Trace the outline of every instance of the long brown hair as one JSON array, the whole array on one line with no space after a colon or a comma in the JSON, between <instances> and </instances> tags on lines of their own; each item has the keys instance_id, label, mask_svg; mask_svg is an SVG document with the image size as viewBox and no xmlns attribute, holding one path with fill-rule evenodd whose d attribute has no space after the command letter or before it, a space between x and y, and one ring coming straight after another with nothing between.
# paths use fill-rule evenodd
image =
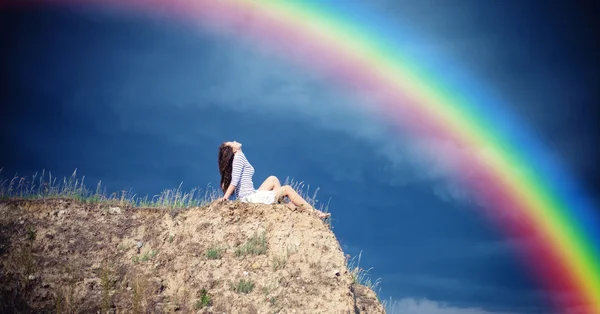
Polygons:
<instances>
[{"instance_id":1,"label":"long brown hair","mask_svg":"<svg viewBox=\"0 0 600 314\"><path fill-rule=\"evenodd\" d=\"M221 174L221 179L220 186L224 194L231 183L232 175L232 169L234 154L232 147L225 144L227 143L222 143L219 147L218 161L220 176Z\"/></svg>"}]
</instances>

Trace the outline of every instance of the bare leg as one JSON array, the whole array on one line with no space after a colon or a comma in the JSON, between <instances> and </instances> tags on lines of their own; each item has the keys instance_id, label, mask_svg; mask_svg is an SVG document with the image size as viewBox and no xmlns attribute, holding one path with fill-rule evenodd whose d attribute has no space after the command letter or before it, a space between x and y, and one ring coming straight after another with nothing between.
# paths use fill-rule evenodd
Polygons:
<instances>
[{"instance_id":1,"label":"bare leg","mask_svg":"<svg viewBox=\"0 0 600 314\"><path fill-rule=\"evenodd\" d=\"M259 190L267 190L265 191L277 190L277 189L281 188L281 184L279 180L276 176L269 176L260 186L258 189Z\"/></svg>"},{"instance_id":2,"label":"bare leg","mask_svg":"<svg viewBox=\"0 0 600 314\"><path fill-rule=\"evenodd\" d=\"M326 214L320 211L315 209L307 202L290 186L286 185L276 190L276 195L277 199L287 196L293 204L308 211L316 214L320 218L325 218L330 216L329 212Z\"/></svg>"},{"instance_id":3,"label":"bare leg","mask_svg":"<svg viewBox=\"0 0 600 314\"><path fill-rule=\"evenodd\" d=\"M287 203L285 204L289 209L294 210L297 208L295 204L294 206L294 204L290 202L291 203Z\"/></svg>"}]
</instances>

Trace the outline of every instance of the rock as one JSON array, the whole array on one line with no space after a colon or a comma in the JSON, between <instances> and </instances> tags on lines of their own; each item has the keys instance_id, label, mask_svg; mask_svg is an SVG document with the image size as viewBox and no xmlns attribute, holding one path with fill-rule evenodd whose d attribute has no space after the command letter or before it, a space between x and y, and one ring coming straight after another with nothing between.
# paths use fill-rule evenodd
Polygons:
<instances>
[{"instance_id":1,"label":"rock","mask_svg":"<svg viewBox=\"0 0 600 314\"><path fill-rule=\"evenodd\" d=\"M29 275L28 278L28 280L33 281L31 280L35 280L36 277L33 275Z\"/></svg>"},{"instance_id":2,"label":"rock","mask_svg":"<svg viewBox=\"0 0 600 314\"><path fill-rule=\"evenodd\" d=\"M109 213L112 214L121 214L121 209L118 207L110 207L109 209Z\"/></svg>"}]
</instances>

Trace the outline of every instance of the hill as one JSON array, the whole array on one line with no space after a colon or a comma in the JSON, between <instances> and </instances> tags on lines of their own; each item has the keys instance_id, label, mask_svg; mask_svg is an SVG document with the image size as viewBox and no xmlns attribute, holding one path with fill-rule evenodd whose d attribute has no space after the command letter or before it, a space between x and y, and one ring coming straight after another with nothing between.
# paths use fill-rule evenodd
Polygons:
<instances>
[{"instance_id":1,"label":"hill","mask_svg":"<svg viewBox=\"0 0 600 314\"><path fill-rule=\"evenodd\" d=\"M356 272L348 269L348 261L332 231L319 219L303 211L293 211L282 205L262 205L231 202L192 207L187 209L136 208L117 204L89 203L67 198L46 198L35 200L19 200L11 199L0 201L0 312L107 313L384 313L384 309L371 289L358 283Z\"/></svg>"}]
</instances>

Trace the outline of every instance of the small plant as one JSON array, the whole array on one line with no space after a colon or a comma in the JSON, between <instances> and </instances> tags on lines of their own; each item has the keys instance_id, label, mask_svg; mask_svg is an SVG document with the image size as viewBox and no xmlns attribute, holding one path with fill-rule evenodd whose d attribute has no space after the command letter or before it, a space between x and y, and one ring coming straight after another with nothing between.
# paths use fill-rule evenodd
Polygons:
<instances>
[{"instance_id":1,"label":"small plant","mask_svg":"<svg viewBox=\"0 0 600 314\"><path fill-rule=\"evenodd\" d=\"M155 257L157 253L157 252L153 250L148 252L147 252L142 256L141 261L141 262L145 262L151 260Z\"/></svg>"},{"instance_id":2,"label":"small plant","mask_svg":"<svg viewBox=\"0 0 600 314\"><path fill-rule=\"evenodd\" d=\"M260 234L255 233L245 244L241 246L236 249L235 254L237 256L254 255L258 255L265 254L267 250L266 232L263 232Z\"/></svg>"},{"instance_id":3,"label":"small plant","mask_svg":"<svg viewBox=\"0 0 600 314\"><path fill-rule=\"evenodd\" d=\"M357 257L351 259L347 266L351 274L353 279L353 283L363 285L369 288L374 291L380 283L380 278L373 282L368 275L368 273L372 268L365 270L359 266L362 254L362 250ZM358 256L358 260L355 266L355 261Z\"/></svg>"},{"instance_id":4,"label":"small plant","mask_svg":"<svg viewBox=\"0 0 600 314\"><path fill-rule=\"evenodd\" d=\"M110 298L110 291L112 287L112 282L111 271L106 263L105 263L101 270L100 279L101 277L102 297L102 305L103 313L106 313L110 308L111 299Z\"/></svg>"},{"instance_id":5,"label":"small plant","mask_svg":"<svg viewBox=\"0 0 600 314\"><path fill-rule=\"evenodd\" d=\"M201 296L199 300L195 303L195 309L198 310L206 306L208 306L212 304L211 298L209 294L207 293L206 289L203 288L201 291Z\"/></svg>"},{"instance_id":6,"label":"small plant","mask_svg":"<svg viewBox=\"0 0 600 314\"><path fill-rule=\"evenodd\" d=\"M174 237L173 235L170 235L168 239L169 244L170 243L173 243Z\"/></svg>"},{"instance_id":7,"label":"small plant","mask_svg":"<svg viewBox=\"0 0 600 314\"><path fill-rule=\"evenodd\" d=\"M206 251L206 257L211 260L218 259L220 259L222 256L222 250L219 248L211 248Z\"/></svg>"},{"instance_id":8,"label":"small plant","mask_svg":"<svg viewBox=\"0 0 600 314\"><path fill-rule=\"evenodd\" d=\"M269 298L269 302L271 306L276 306L277 304L277 296L271 296L273 297Z\"/></svg>"},{"instance_id":9,"label":"small plant","mask_svg":"<svg viewBox=\"0 0 600 314\"><path fill-rule=\"evenodd\" d=\"M255 284L250 280L241 279L233 288L234 291L238 293L243 293L247 294L251 292L254 288Z\"/></svg>"},{"instance_id":10,"label":"small plant","mask_svg":"<svg viewBox=\"0 0 600 314\"><path fill-rule=\"evenodd\" d=\"M132 293L132 300L131 302L133 310L133 313L146 313L147 300L146 300L148 289L148 284L146 280L143 276L136 275L133 282Z\"/></svg>"},{"instance_id":11,"label":"small plant","mask_svg":"<svg viewBox=\"0 0 600 314\"><path fill-rule=\"evenodd\" d=\"M30 225L27 227L27 231L26 236L27 240L31 241L35 240L36 236L36 232L35 228Z\"/></svg>"},{"instance_id":12,"label":"small plant","mask_svg":"<svg viewBox=\"0 0 600 314\"><path fill-rule=\"evenodd\" d=\"M139 263L140 260L138 256L133 256L132 259L132 263L135 264Z\"/></svg>"},{"instance_id":13,"label":"small plant","mask_svg":"<svg viewBox=\"0 0 600 314\"><path fill-rule=\"evenodd\" d=\"M23 270L23 273L22 289L27 289L29 285L30 280L30 276L36 272L37 267L35 258L33 254L33 250L32 245L26 245L21 249L19 263Z\"/></svg>"},{"instance_id":14,"label":"small plant","mask_svg":"<svg viewBox=\"0 0 600 314\"><path fill-rule=\"evenodd\" d=\"M65 312L65 300L66 298L64 297L62 292L60 288L56 291L55 300L55 311L57 314L61 314Z\"/></svg>"},{"instance_id":15,"label":"small plant","mask_svg":"<svg viewBox=\"0 0 600 314\"><path fill-rule=\"evenodd\" d=\"M272 261L272 265L273 271L276 271L284 268L287 262L287 255L282 255L284 256L274 257L273 257Z\"/></svg>"}]
</instances>

